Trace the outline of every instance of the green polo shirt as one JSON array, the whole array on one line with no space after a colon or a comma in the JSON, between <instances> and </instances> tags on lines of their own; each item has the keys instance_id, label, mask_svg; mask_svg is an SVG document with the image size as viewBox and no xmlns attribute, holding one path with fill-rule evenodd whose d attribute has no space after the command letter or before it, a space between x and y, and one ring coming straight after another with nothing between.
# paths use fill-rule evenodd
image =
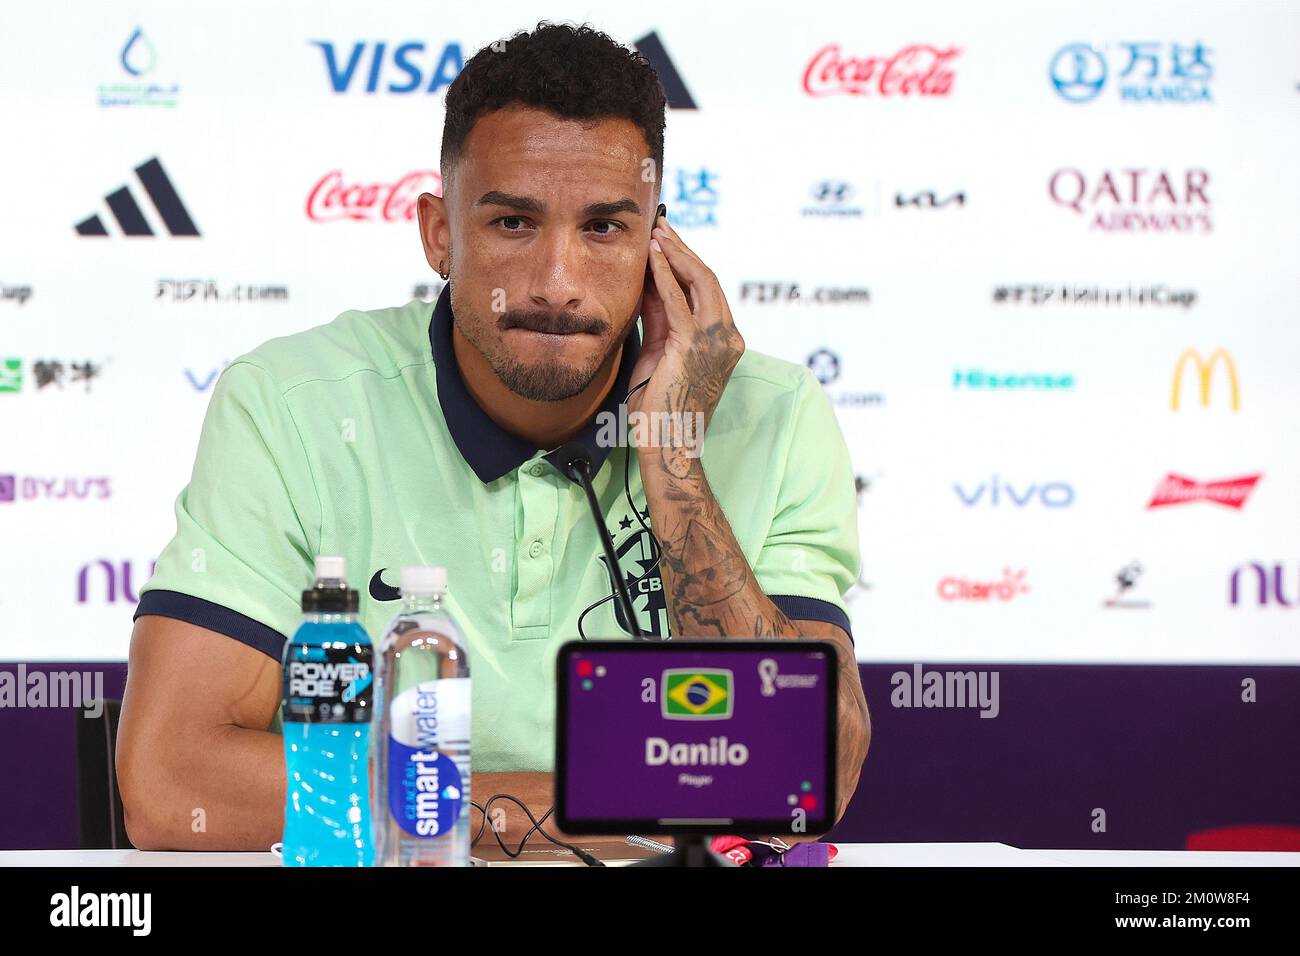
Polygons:
<instances>
[{"instance_id":1,"label":"green polo shirt","mask_svg":"<svg viewBox=\"0 0 1300 956\"><path fill-rule=\"evenodd\" d=\"M216 383L203 424L191 479L175 500L176 534L161 552L135 612L184 620L238 640L279 661L285 640L299 625L301 591L312 583L315 555L344 555L350 586L360 591L360 622L377 644L400 603L396 586L402 565L443 565L449 570L449 608L466 631L472 675L472 739L475 770L550 770L553 756L555 653L560 643L579 637L579 615L611 593L612 581L583 492L558 470L553 456L497 427L469 394L453 358L449 288L434 305L414 300L399 308L345 312L328 324L270 340L228 364ZM846 446L829 402L807 368L750 351L739 360L708 428L701 459L710 484L761 587L789 617L833 622L850 630L843 595L859 576L855 485ZM653 562L651 541L623 494L625 466L635 509L650 523L634 450L601 446L598 414L577 438L593 453L594 487L626 581L640 578ZM670 635L665 596L657 572L634 585L633 601L643 632ZM586 612L581 631L590 639L630 636L614 600ZM640 345L635 327L625 345L617 381L601 411L618 414Z\"/></svg>"}]
</instances>

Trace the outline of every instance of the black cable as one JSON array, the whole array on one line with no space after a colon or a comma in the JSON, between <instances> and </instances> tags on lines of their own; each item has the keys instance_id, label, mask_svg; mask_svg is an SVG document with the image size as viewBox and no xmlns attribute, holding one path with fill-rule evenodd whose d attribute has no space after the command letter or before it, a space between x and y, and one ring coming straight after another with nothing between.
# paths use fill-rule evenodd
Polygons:
<instances>
[{"instance_id":1,"label":"black cable","mask_svg":"<svg viewBox=\"0 0 1300 956\"><path fill-rule=\"evenodd\" d=\"M588 866L606 866L603 862L576 846L562 841L547 833L542 827L554 810L554 806L548 809L539 821L525 804L513 795L501 793L493 795L482 807L471 800L471 805L480 811L483 818L478 832L471 843L471 848L479 842L487 825L489 811L493 803L498 800L508 800L517 805L529 819L532 825L520 841L518 847L513 850L505 845L500 833L493 827L493 834L501 850L511 859L517 859L523 852L524 846L535 831L550 842L572 853Z\"/></svg>"},{"instance_id":2,"label":"black cable","mask_svg":"<svg viewBox=\"0 0 1300 956\"><path fill-rule=\"evenodd\" d=\"M656 572L662 560L662 549L658 539L634 503L630 491L630 460L632 451L630 446L625 446L625 456L623 472L623 479L625 499L638 522L651 539L651 550L654 560L647 570L634 578L628 585L629 589ZM583 610L578 618L577 627L580 639L587 640L582 623L588 613L607 602L616 598L616 591L611 593ZM649 383L648 378L631 389L623 400L623 405L639 390ZM621 569L616 566L611 569L611 574L622 575ZM663 640L671 639L666 635Z\"/></svg>"}]
</instances>

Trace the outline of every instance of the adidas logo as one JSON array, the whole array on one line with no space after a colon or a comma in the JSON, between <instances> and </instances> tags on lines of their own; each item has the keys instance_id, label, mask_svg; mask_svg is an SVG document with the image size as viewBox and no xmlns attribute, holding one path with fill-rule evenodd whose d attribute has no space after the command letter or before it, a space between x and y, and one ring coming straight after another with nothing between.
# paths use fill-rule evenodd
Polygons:
<instances>
[{"instance_id":1,"label":"adidas logo","mask_svg":"<svg viewBox=\"0 0 1300 956\"><path fill-rule=\"evenodd\" d=\"M681 76L655 31L653 31L634 41L633 46L649 63L654 69L665 91L668 107L672 109L686 109L693 110L697 108L695 101L687 89Z\"/></svg>"},{"instance_id":2,"label":"adidas logo","mask_svg":"<svg viewBox=\"0 0 1300 956\"><path fill-rule=\"evenodd\" d=\"M155 157L136 167L134 171L162 222L172 237L198 237L200 233L159 160ZM122 234L129 237L153 236L155 233L128 186L125 185L106 196L105 200ZM82 237L106 237L110 235L99 215L95 214L76 225L76 232Z\"/></svg>"}]
</instances>

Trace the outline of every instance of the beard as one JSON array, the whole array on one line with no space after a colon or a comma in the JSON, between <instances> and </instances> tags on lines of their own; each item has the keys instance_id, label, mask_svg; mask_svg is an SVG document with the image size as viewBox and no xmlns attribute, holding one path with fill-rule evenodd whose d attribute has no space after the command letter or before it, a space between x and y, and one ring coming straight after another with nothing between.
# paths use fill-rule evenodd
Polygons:
<instances>
[{"instance_id":1,"label":"beard","mask_svg":"<svg viewBox=\"0 0 1300 956\"><path fill-rule=\"evenodd\" d=\"M522 360L511 353L499 335L494 336L475 320L461 325L462 335L482 354L497 377L511 392L531 401L558 402L577 396L589 387L606 363L622 343L624 337L612 337L603 352L587 363L577 365L543 356ZM609 332L609 323L603 320L583 317L569 312L556 314L533 310L512 310L497 317L495 324L499 334L516 327L542 332L603 335Z\"/></svg>"}]
</instances>

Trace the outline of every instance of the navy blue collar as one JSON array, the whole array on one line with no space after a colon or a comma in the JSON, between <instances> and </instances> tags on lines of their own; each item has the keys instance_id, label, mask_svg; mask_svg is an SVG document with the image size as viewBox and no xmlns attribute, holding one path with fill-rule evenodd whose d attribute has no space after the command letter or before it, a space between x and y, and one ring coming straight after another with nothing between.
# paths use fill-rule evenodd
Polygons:
<instances>
[{"instance_id":1,"label":"navy blue collar","mask_svg":"<svg viewBox=\"0 0 1300 956\"><path fill-rule=\"evenodd\" d=\"M539 449L531 443L506 431L493 421L471 395L464 382L455 359L452 341L453 318L449 283L443 289L435 305L429 329L439 403L448 429L462 456L482 482L488 483L502 477L533 457ZM598 416L602 411L616 415L629 390L631 375L640 350L639 334L634 323L624 343L617 377L603 404L573 440L583 445L591 454L593 476L600 471L611 449L597 444ZM553 451L544 458L563 474L563 467Z\"/></svg>"}]
</instances>

